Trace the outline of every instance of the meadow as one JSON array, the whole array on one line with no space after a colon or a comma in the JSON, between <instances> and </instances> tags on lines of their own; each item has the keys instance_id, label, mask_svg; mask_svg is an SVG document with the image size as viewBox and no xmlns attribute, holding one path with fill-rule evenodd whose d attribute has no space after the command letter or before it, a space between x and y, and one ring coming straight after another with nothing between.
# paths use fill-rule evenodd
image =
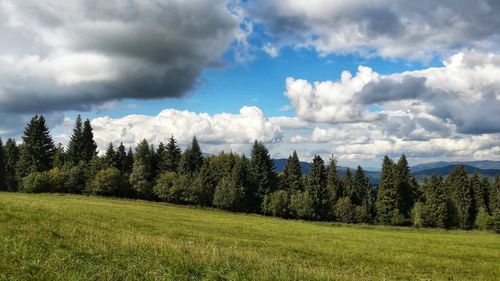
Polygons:
<instances>
[{"instance_id":1,"label":"meadow","mask_svg":"<svg viewBox=\"0 0 500 281\"><path fill-rule=\"evenodd\" d=\"M469 231L455 231L307 222L281 219L209 209L133 200L71 195L6 193L0 193L0 280L500 280L500 235L491 232Z\"/></svg>"}]
</instances>

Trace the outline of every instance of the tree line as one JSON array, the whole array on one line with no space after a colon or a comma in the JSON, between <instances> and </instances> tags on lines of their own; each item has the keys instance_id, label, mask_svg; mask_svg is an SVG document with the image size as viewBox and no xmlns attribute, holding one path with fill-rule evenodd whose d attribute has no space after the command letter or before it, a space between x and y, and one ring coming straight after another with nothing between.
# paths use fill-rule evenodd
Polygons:
<instances>
[{"instance_id":1,"label":"tree line","mask_svg":"<svg viewBox=\"0 0 500 281\"><path fill-rule=\"evenodd\" d=\"M224 152L214 156L204 156L195 136L183 152L174 137L170 137L167 144L161 143L156 147L144 139L138 143L134 151L120 143L116 148L111 142L102 156L98 155L90 121L77 118L67 147L55 145L42 115L35 115L25 127L21 145L9 138L4 146L0 138L0 190L35 193L48 192L82 194L134 198L219 208L226 210L261 214L292 219L406 226L471 229L475 228L500 230L500 176L492 182L476 173L469 176L463 166L458 166L445 178L433 174L419 184L411 174L407 160L404 154L395 162L386 155L383 160L379 186L372 186L361 167L352 171L348 169L343 177L339 175L335 158L331 157L327 163L319 156L313 157L310 174L302 173L298 155L295 151L290 155L283 172L277 173L268 150L262 142L254 141L250 156Z\"/></svg>"}]
</instances>

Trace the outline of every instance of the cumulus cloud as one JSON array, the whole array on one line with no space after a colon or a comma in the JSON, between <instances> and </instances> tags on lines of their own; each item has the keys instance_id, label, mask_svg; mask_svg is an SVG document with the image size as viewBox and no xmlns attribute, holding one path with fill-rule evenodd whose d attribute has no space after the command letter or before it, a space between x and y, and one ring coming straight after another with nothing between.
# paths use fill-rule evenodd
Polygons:
<instances>
[{"instance_id":1,"label":"cumulus cloud","mask_svg":"<svg viewBox=\"0 0 500 281\"><path fill-rule=\"evenodd\" d=\"M447 134L451 130L456 130L461 133L475 134L500 132L500 90L500 55L488 53L463 52L454 55L444 61L444 66L387 75L380 75L367 67L359 67L355 77L348 72L343 72L340 81L311 82L292 78L287 78L285 95L289 98L299 118L312 122L341 123L368 121L384 123L391 132L401 136L427 136ZM369 109L372 104L381 107L380 113Z\"/></svg>"},{"instance_id":2,"label":"cumulus cloud","mask_svg":"<svg viewBox=\"0 0 500 281\"><path fill-rule=\"evenodd\" d=\"M267 119L259 108L246 106L241 108L239 114L222 113L213 115L170 109L163 110L157 116L135 115L129 115L121 118L99 117L92 120L95 138L102 151L109 142L117 143L122 142L128 146L133 146L144 138L154 144L167 141L172 134L181 143L188 143L193 136L197 136L201 142L216 145L226 144L235 146L251 144L255 140L260 140L264 142L279 142L282 137L281 128Z\"/></svg>"},{"instance_id":3,"label":"cumulus cloud","mask_svg":"<svg viewBox=\"0 0 500 281\"><path fill-rule=\"evenodd\" d=\"M444 54L465 46L489 51L500 43L500 16L500 3L496 0L464 1L400 1L396 0L352 1L313 0L307 1L281 0L258 0L248 2L245 6L247 13L264 26L268 33L284 45L315 48L321 54L356 52L362 54L377 54L386 57L401 57L426 58L438 54Z\"/></svg>"},{"instance_id":4,"label":"cumulus cloud","mask_svg":"<svg viewBox=\"0 0 500 281\"><path fill-rule=\"evenodd\" d=\"M76 0L60 1L17 1L5 0L0 2L0 33L2 37L0 44L0 111L15 113L47 112L61 110L87 110L94 105L125 98L148 99L168 97L181 97L194 87L203 68L217 63L233 41L243 42L245 38L241 33L239 16L230 11L226 0L206 1L199 0L181 1L139 1L125 0L103 1L80 1Z\"/></svg>"}]
</instances>

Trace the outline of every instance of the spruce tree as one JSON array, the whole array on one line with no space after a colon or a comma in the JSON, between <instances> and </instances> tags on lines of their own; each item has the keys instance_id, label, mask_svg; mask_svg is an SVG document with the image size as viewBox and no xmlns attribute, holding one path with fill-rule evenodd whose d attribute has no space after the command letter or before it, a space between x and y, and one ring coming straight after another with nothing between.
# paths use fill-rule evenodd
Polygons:
<instances>
[{"instance_id":1,"label":"spruce tree","mask_svg":"<svg viewBox=\"0 0 500 281\"><path fill-rule=\"evenodd\" d=\"M187 176L192 177L199 171L203 163L203 156L198 142L196 137L193 137L191 144L188 146L182 155L179 164L179 173Z\"/></svg>"},{"instance_id":2,"label":"spruce tree","mask_svg":"<svg viewBox=\"0 0 500 281\"><path fill-rule=\"evenodd\" d=\"M327 189L328 189L331 196L331 201L332 207L338 199L342 197L346 196L346 194L343 188L343 186L338 173L336 163L336 159L332 156L330 159L327 169Z\"/></svg>"},{"instance_id":3,"label":"spruce tree","mask_svg":"<svg viewBox=\"0 0 500 281\"><path fill-rule=\"evenodd\" d=\"M403 154L398 161L395 166L395 182L398 194L399 207L399 211L405 218L408 222L410 219L411 213L414 203L414 199L412 187L413 181L410 171L408 163L405 155Z\"/></svg>"},{"instance_id":4,"label":"spruce tree","mask_svg":"<svg viewBox=\"0 0 500 281\"><path fill-rule=\"evenodd\" d=\"M68 160L75 164L82 160L85 161L83 155L84 151L83 132L83 125L80 114L76 119L72 134L69 141L68 146L67 152L68 156Z\"/></svg>"},{"instance_id":5,"label":"spruce tree","mask_svg":"<svg viewBox=\"0 0 500 281\"><path fill-rule=\"evenodd\" d=\"M398 195L397 188L395 184L394 167L394 162L386 155L383 161L382 168L378 190L376 205L377 215L377 221L381 224L388 225L395 224L394 218L397 218L399 214L398 203Z\"/></svg>"},{"instance_id":6,"label":"spruce tree","mask_svg":"<svg viewBox=\"0 0 500 281\"><path fill-rule=\"evenodd\" d=\"M476 213L475 212L475 216L480 208L488 209L487 206L484 196L484 192L483 187L481 180L477 171L474 171L471 177L470 178L470 185L473 192L474 201L473 202L473 208Z\"/></svg>"},{"instance_id":7,"label":"spruce tree","mask_svg":"<svg viewBox=\"0 0 500 281\"><path fill-rule=\"evenodd\" d=\"M465 229L472 229L474 225L475 217L476 213L474 207L474 195L473 190L470 184L467 173L463 165L461 165L456 168L450 172L450 174L447 179L447 184L448 188L453 195L453 199L455 203L457 209L458 217L458 221L460 228Z\"/></svg>"},{"instance_id":8,"label":"spruce tree","mask_svg":"<svg viewBox=\"0 0 500 281\"><path fill-rule=\"evenodd\" d=\"M6 161L3 143L1 137L0 138L0 190L7 190L6 177Z\"/></svg>"},{"instance_id":9,"label":"spruce tree","mask_svg":"<svg viewBox=\"0 0 500 281\"><path fill-rule=\"evenodd\" d=\"M17 176L21 178L26 176L31 172L41 172L46 171L52 168L52 164L55 148L53 141L45 122L43 115L35 115L26 126L23 137L23 144L20 150L20 158L18 164Z\"/></svg>"},{"instance_id":10,"label":"spruce tree","mask_svg":"<svg viewBox=\"0 0 500 281\"><path fill-rule=\"evenodd\" d=\"M345 189L346 196L351 200L351 204L353 200L353 199L357 202L358 195L355 189L354 180L350 168L347 168L345 174L343 178L343 185Z\"/></svg>"},{"instance_id":11,"label":"spruce tree","mask_svg":"<svg viewBox=\"0 0 500 281\"><path fill-rule=\"evenodd\" d=\"M83 125L82 138L82 146L81 159L79 160L82 160L86 162L91 161L93 157L97 155L97 145L94 140L93 131L93 130L90 122L88 118L84 123Z\"/></svg>"},{"instance_id":12,"label":"spruce tree","mask_svg":"<svg viewBox=\"0 0 500 281\"><path fill-rule=\"evenodd\" d=\"M426 217L423 218L425 226L433 227L446 228L450 228L449 221L449 213L447 201L448 197L442 178L434 174L433 174L429 180L427 180L424 186L426 202L425 203L425 207Z\"/></svg>"},{"instance_id":13,"label":"spruce tree","mask_svg":"<svg viewBox=\"0 0 500 281\"><path fill-rule=\"evenodd\" d=\"M127 173L127 153L125 147L122 142L121 142L117 149L115 153L117 167L121 174L123 174Z\"/></svg>"},{"instance_id":14,"label":"spruce tree","mask_svg":"<svg viewBox=\"0 0 500 281\"><path fill-rule=\"evenodd\" d=\"M289 156L287 163L284 168L284 186L288 191L293 192L303 191L302 177L302 173L299 159L295 150L294 150L293 154Z\"/></svg>"},{"instance_id":15,"label":"spruce tree","mask_svg":"<svg viewBox=\"0 0 500 281\"><path fill-rule=\"evenodd\" d=\"M118 164L116 152L115 152L113 144L110 142L107 147L106 150L104 158L105 165L108 167L118 168L119 166Z\"/></svg>"},{"instance_id":16,"label":"spruce tree","mask_svg":"<svg viewBox=\"0 0 500 281\"><path fill-rule=\"evenodd\" d=\"M326 185L326 173L323 159L319 155L315 155L311 164L311 171L308 177L308 183L306 187L306 191L312 196L313 202L313 206L315 213L315 219L326 219L330 211L328 208L328 204L330 200L328 192Z\"/></svg>"},{"instance_id":17,"label":"spruce tree","mask_svg":"<svg viewBox=\"0 0 500 281\"><path fill-rule=\"evenodd\" d=\"M164 153L160 156L161 158L159 166L160 170L165 171L169 171L174 172L178 170L179 160L180 162L181 156L181 150L178 146L176 141L173 135L169 138L169 140Z\"/></svg>"},{"instance_id":18,"label":"spruce tree","mask_svg":"<svg viewBox=\"0 0 500 281\"><path fill-rule=\"evenodd\" d=\"M274 163L271 158L268 150L261 141L255 141L252 147L251 153L250 168L253 180L250 198L251 204L255 209L254 211L260 212L260 209L264 196L274 191L276 180L276 175Z\"/></svg>"},{"instance_id":19,"label":"spruce tree","mask_svg":"<svg viewBox=\"0 0 500 281\"><path fill-rule=\"evenodd\" d=\"M5 178L6 190L13 192L18 190L18 183L16 175L16 169L19 158L19 149L14 139L9 138L5 144L4 148L5 168Z\"/></svg>"},{"instance_id":20,"label":"spruce tree","mask_svg":"<svg viewBox=\"0 0 500 281\"><path fill-rule=\"evenodd\" d=\"M125 173L130 175L130 174L132 171L134 160L134 154L131 148L129 146L129 149L127 153L123 168Z\"/></svg>"},{"instance_id":21,"label":"spruce tree","mask_svg":"<svg viewBox=\"0 0 500 281\"><path fill-rule=\"evenodd\" d=\"M490 183L488 179L488 177L484 176L481 181L481 185L483 193L483 200L484 198L485 207L487 211L490 215L492 214L491 212L489 198L490 200L490 194L489 194L491 189L490 187Z\"/></svg>"}]
</instances>

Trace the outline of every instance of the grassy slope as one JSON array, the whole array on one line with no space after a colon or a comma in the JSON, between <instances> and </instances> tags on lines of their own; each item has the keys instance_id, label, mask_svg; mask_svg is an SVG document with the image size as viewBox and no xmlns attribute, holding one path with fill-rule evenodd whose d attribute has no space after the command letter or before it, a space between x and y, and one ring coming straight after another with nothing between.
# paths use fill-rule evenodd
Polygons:
<instances>
[{"instance_id":1,"label":"grassy slope","mask_svg":"<svg viewBox=\"0 0 500 281\"><path fill-rule=\"evenodd\" d=\"M35 279L50 280L118 280L130 279L151 280L161 279L184 280L339 280L408 279L500 280L500 235L480 232L421 230L374 227L346 226L283 220L256 216L138 201L76 196L36 195L0 193L0 279L13 280Z\"/></svg>"}]
</instances>

